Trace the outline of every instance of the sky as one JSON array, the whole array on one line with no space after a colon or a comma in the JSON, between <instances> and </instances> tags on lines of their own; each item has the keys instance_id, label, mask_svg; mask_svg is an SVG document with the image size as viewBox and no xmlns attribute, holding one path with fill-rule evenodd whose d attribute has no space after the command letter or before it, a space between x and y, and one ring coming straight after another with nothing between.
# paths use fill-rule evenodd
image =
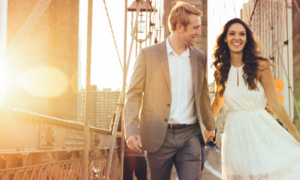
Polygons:
<instances>
[{"instance_id":1,"label":"sky","mask_svg":"<svg viewBox=\"0 0 300 180\"><path fill-rule=\"evenodd\" d=\"M103 0L94 0L93 17L92 42L92 56L91 79L91 85L97 85L99 90L106 88L112 88L112 91L122 87L122 80L123 76L113 39L104 5ZM247 2L249 0L208 0L208 62L211 66L213 49L217 35L221 33L222 26L229 20L236 17L240 17L240 11L242 4ZM124 0L106 0L106 4L114 33L121 60L123 63L124 29ZM87 24L87 16L88 0L80 0L79 33L80 42L79 47L80 52L79 54L81 69L81 86L85 88L86 70ZM130 33L131 13L128 13L128 21L127 52L129 48L131 38ZM127 80L129 82L135 59L135 53L133 49ZM209 83L213 82L213 70L209 66L208 73L208 81ZM128 7L132 2L132 0L128 0Z\"/></svg>"}]
</instances>

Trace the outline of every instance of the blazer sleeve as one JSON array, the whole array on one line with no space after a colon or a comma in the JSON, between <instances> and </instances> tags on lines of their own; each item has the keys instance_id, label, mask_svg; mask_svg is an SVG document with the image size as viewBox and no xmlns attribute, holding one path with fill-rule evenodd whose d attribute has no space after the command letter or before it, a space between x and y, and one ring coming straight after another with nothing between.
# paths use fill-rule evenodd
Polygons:
<instances>
[{"instance_id":1,"label":"blazer sleeve","mask_svg":"<svg viewBox=\"0 0 300 180\"><path fill-rule=\"evenodd\" d=\"M124 109L125 131L125 135L126 139L133 135L139 135L138 124L139 126L139 114L141 106L142 99L145 86L146 68L145 59L144 55L143 50L140 50L134 66L133 73L130 81L129 88L126 94L126 101Z\"/></svg>"},{"instance_id":2,"label":"blazer sleeve","mask_svg":"<svg viewBox=\"0 0 300 180\"><path fill-rule=\"evenodd\" d=\"M202 122L206 130L209 131L215 130L215 121L212 110L211 105L209 94L208 84L206 74L205 76L204 74L204 79L203 81L201 95L200 104L200 108L202 120ZM207 58L205 53L204 52L205 56L204 62L205 72L204 71L205 75L207 72Z\"/></svg>"}]
</instances>

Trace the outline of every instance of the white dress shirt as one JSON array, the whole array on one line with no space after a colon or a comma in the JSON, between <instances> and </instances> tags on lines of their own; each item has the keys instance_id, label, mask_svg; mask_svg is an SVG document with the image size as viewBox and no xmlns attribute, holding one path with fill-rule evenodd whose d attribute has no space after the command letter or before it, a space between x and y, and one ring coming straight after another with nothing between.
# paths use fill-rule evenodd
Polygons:
<instances>
[{"instance_id":1,"label":"white dress shirt","mask_svg":"<svg viewBox=\"0 0 300 180\"><path fill-rule=\"evenodd\" d=\"M167 38L166 42L168 58L169 69L170 73L171 87L172 100L170 113L169 124L192 124L196 123L196 117L194 105L194 95L192 75L190 56L189 48L185 51L179 56L174 52L169 43Z\"/></svg>"}]
</instances>

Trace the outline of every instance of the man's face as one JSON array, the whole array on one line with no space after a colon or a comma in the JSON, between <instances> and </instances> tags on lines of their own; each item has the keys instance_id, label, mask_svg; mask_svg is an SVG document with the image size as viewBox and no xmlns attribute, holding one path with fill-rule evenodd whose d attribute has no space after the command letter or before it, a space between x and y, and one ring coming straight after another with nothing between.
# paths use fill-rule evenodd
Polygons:
<instances>
[{"instance_id":1,"label":"man's face","mask_svg":"<svg viewBox=\"0 0 300 180\"><path fill-rule=\"evenodd\" d=\"M189 45L194 46L196 43L196 38L201 35L201 20L199 16L191 14L189 24L185 27L182 26L181 31L181 35L183 42L187 45Z\"/></svg>"}]
</instances>

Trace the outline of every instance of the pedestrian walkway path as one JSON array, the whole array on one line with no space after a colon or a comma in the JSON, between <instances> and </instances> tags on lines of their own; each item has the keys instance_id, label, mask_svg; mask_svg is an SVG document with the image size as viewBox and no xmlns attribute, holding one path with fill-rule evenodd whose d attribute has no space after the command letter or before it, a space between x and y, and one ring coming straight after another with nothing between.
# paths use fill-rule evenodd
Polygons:
<instances>
[{"instance_id":1,"label":"pedestrian walkway path","mask_svg":"<svg viewBox=\"0 0 300 180\"><path fill-rule=\"evenodd\" d=\"M202 176L201 180L220 180L222 179L221 174L221 168L220 153L218 149L208 147L207 150L206 156L206 160L203 171L202 172ZM174 165L173 167L171 176L171 180L177 180L176 177L176 173Z\"/></svg>"}]
</instances>

